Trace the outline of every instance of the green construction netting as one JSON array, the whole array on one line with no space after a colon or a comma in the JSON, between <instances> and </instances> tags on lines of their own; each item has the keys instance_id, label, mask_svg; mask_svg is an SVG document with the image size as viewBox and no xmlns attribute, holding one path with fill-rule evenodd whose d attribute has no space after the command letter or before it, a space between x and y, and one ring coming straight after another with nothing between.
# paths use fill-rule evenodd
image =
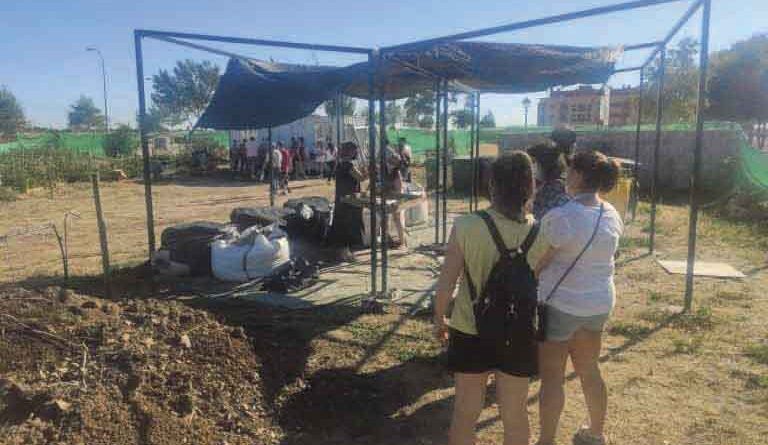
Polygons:
<instances>
[{"instance_id":1,"label":"green construction netting","mask_svg":"<svg viewBox=\"0 0 768 445\"><path fill-rule=\"evenodd\" d=\"M0 153L7 152L13 150L36 149L59 146L59 148L83 153L90 153L97 156L104 156L103 142L104 133L74 133L62 131L57 133L51 132L31 135L19 134L16 141L0 144ZM192 134L192 138L212 138L220 145L226 147L229 145L229 136L227 131L207 132L196 132ZM178 137L187 137L189 132L179 132L174 135ZM59 138L58 142L54 139Z\"/></svg>"},{"instance_id":2,"label":"green construction netting","mask_svg":"<svg viewBox=\"0 0 768 445\"><path fill-rule=\"evenodd\" d=\"M743 137L740 152L740 170L742 186L751 188L754 191L760 193L768 193L768 153L756 149L748 143L746 137Z\"/></svg>"},{"instance_id":3,"label":"green construction netting","mask_svg":"<svg viewBox=\"0 0 768 445\"><path fill-rule=\"evenodd\" d=\"M16 141L0 144L0 153L6 152L10 150L36 149L55 146L56 144L55 138L60 137L58 144L60 148L81 152L92 153L95 155L103 155L103 134L99 133L73 133L61 132L57 134L53 133L45 133L34 135L19 135Z\"/></svg>"},{"instance_id":4,"label":"green construction netting","mask_svg":"<svg viewBox=\"0 0 768 445\"><path fill-rule=\"evenodd\" d=\"M417 160L422 160L435 149L435 134L433 130L413 128L388 129L388 138L394 142L399 137L406 137ZM514 134L550 134L555 128L548 126L533 126L526 128L522 126L511 126L496 128L482 128L480 135L481 143L497 143L499 139L505 135ZM469 146L470 137L469 130L463 130L455 129L448 132L449 143L453 145L455 155L470 155ZM626 126L604 127L599 128L594 125L585 125L572 128L577 133L591 133L602 132L607 133L636 132L636 125ZM742 131L741 127L737 124L729 122L707 122L704 129L708 131L723 130ZM695 131L695 124L665 124L662 129L666 132L677 131ZM655 131L655 124L643 124L640 131Z\"/></svg>"}]
</instances>

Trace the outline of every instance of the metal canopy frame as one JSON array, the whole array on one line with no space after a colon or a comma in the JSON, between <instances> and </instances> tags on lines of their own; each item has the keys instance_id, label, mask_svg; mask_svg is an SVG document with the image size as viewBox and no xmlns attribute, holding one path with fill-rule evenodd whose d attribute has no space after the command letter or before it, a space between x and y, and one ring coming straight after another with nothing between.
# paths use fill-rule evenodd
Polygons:
<instances>
[{"instance_id":1,"label":"metal canopy frame","mask_svg":"<svg viewBox=\"0 0 768 445\"><path fill-rule=\"evenodd\" d=\"M376 134L374 114L377 97L380 111L379 160L382 173L385 163L386 133L385 102L380 94L375 94L375 77L381 60L396 51L416 48L424 45L448 43L597 16L680 2L692 2L688 9L675 23L662 40L624 46L625 51L654 49L642 65L633 67L616 69L614 73L640 71L641 79L635 145L635 179L638 171L644 73L647 67L660 55L659 76L662 83L665 69L664 60L667 45L701 8L702 12L696 132L690 181L690 202L688 252L685 297L685 311L691 310L693 293L698 213L699 206L697 192L700 183L704 120L703 109L707 94L706 86L711 8L711 0L636 0L557 15L385 47L379 50L369 48L301 43L284 41L148 30L134 30L139 106L139 122L143 159L149 254L155 251L155 243L149 150L144 122L146 115L143 66L142 39L149 38L230 57L249 58L186 41L197 40L367 55L370 64L368 106L370 197L371 296L377 296L377 225L375 208L377 203ZM440 219L442 209L442 243L446 242L447 210L446 206L448 101L447 97L449 81L420 67L413 67L402 61L391 59L435 80L436 106L435 116L436 134L435 243L440 242ZM477 209L479 202L480 91L468 91L464 85L459 88L471 94L472 123L471 128L472 186L471 209ZM663 86L658 91L656 133L652 163L652 181L651 254L655 244L655 210L657 202L658 158L662 143L661 133ZM382 204L382 294L387 295L388 260L386 208ZM270 196L274 193L272 184Z\"/></svg>"}]
</instances>

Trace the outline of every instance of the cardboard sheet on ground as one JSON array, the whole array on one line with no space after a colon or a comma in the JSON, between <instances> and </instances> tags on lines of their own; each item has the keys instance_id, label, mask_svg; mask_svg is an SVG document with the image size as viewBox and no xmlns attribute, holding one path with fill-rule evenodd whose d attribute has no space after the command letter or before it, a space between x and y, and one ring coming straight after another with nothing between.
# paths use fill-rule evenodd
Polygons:
<instances>
[{"instance_id":1,"label":"cardboard sheet on ground","mask_svg":"<svg viewBox=\"0 0 768 445\"><path fill-rule=\"evenodd\" d=\"M697 276L721 278L745 278L745 275L730 265L725 263L717 263L697 261L694 266L694 275ZM687 269L687 261L658 260L658 262L668 273L684 275Z\"/></svg>"}]
</instances>

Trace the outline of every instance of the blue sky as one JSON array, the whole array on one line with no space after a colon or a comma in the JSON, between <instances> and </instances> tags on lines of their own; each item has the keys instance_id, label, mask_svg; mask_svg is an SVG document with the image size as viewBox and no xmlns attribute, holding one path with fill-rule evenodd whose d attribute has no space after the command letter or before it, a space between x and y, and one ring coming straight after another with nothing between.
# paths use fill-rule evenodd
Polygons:
<instances>
[{"instance_id":1,"label":"blue sky","mask_svg":"<svg viewBox=\"0 0 768 445\"><path fill-rule=\"evenodd\" d=\"M101 79L95 54L84 51L87 45L97 45L105 55L109 84L110 113L114 122L133 123L137 105L133 41L133 28L170 30L361 46L382 46L614 3L620 0L477 0L471 1L337 0L333 1L157 0L106 1L86 0L1 0L0 5L0 81L18 96L31 122L38 125L60 127L65 125L68 107L81 93L93 97L97 104L102 104ZM687 7L688 1L626 13L614 14L557 25L498 35L495 41L584 45L607 45L645 42L661 38ZM712 50L722 49L757 32L768 32L768 0L713 0ZM329 53L220 45L225 48L254 57L308 63L344 64L362 59ZM160 42L148 41L145 45L145 74L150 75L182 58L209 59L224 67L226 59ZM517 124L522 122L521 96L488 96L483 98L483 108L493 110L499 124ZM683 29L679 36L698 37L698 15L692 24ZM637 83L637 75L622 75L611 80L614 85ZM630 66L642 59L645 53L626 54L621 65ZM531 93L531 99L542 97L543 93Z\"/></svg>"}]
</instances>

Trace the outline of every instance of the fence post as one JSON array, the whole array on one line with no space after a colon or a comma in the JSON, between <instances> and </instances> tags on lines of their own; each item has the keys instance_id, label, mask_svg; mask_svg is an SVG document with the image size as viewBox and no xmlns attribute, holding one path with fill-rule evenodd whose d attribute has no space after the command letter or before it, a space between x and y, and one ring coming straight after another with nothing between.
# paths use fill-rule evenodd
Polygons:
<instances>
[{"instance_id":1,"label":"fence post","mask_svg":"<svg viewBox=\"0 0 768 445\"><path fill-rule=\"evenodd\" d=\"M100 197L99 182L99 175L98 172L91 175L94 202L95 206L100 243L105 291L107 298L111 297L111 288L110 265L109 252L108 245L107 230L103 215Z\"/></svg>"}]
</instances>

